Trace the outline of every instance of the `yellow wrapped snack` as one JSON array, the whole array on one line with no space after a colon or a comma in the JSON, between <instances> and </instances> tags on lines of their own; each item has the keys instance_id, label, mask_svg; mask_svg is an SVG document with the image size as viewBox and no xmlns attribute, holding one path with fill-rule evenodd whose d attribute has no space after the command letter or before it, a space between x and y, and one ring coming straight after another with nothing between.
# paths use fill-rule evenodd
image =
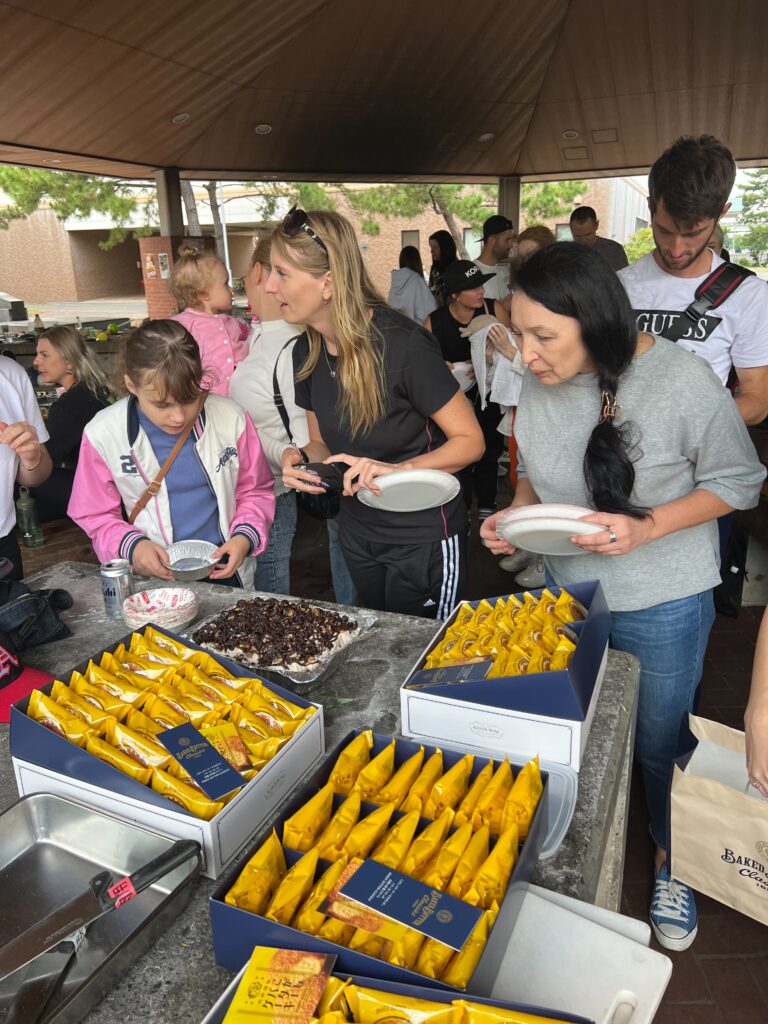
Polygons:
<instances>
[{"instance_id":1,"label":"yellow wrapped snack","mask_svg":"<svg viewBox=\"0 0 768 1024\"><path fill-rule=\"evenodd\" d=\"M330 917L327 917L316 934L318 938L322 938L329 942L346 947L355 931L355 927L338 919Z\"/></svg>"},{"instance_id":2,"label":"yellow wrapped snack","mask_svg":"<svg viewBox=\"0 0 768 1024\"><path fill-rule=\"evenodd\" d=\"M379 842L386 831L394 809L394 804L388 803L378 808L373 812L362 819L352 828L343 845L343 852L350 860L354 858L364 859Z\"/></svg>"},{"instance_id":3,"label":"yellow wrapped snack","mask_svg":"<svg viewBox=\"0 0 768 1024\"><path fill-rule=\"evenodd\" d=\"M257 693L277 710L282 719L303 717L307 709L300 706L294 703L287 698L276 693L272 690L262 680L256 679L250 681L247 689L251 692Z\"/></svg>"},{"instance_id":4,"label":"yellow wrapped snack","mask_svg":"<svg viewBox=\"0 0 768 1024\"><path fill-rule=\"evenodd\" d=\"M395 993L387 993L378 989L364 987L351 983L345 991L346 999L354 1020L366 1024L382 1024L396 1021L411 1022L415 1024L425 1024L432 1015L446 1009L445 1004Z\"/></svg>"},{"instance_id":5,"label":"yellow wrapped snack","mask_svg":"<svg viewBox=\"0 0 768 1024\"><path fill-rule=\"evenodd\" d=\"M380 843L370 855L371 859L394 870L398 870L409 849L420 820L419 811L411 811L401 817L389 830Z\"/></svg>"},{"instance_id":6,"label":"yellow wrapped snack","mask_svg":"<svg viewBox=\"0 0 768 1024\"><path fill-rule=\"evenodd\" d=\"M471 820L473 812L481 795L485 790L493 776L494 770L494 760L490 760L480 771L457 809L453 823L458 827L463 825Z\"/></svg>"},{"instance_id":7,"label":"yellow wrapped snack","mask_svg":"<svg viewBox=\"0 0 768 1024\"><path fill-rule=\"evenodd\" d=\"M409 970L413 970L420 950L426 939L424 935L412 929L406 929L403 934L393 942L387 954L387 962L395 966L403 967Z\"/></svg>"},{"instance_id":8,"label":"yellow wrapped snack","mask_svg":"<svg viewBox=\"0 0 768 1024\"><path fill-rule=\"evenodd\" d=\"M105 740L145 767L155 767L166 768L172 758L168 751L159 743L132 729L112 717L105 724L103 733Z\"/></svg>"},{"instance_id":9,"label":"yellow wrapped snack","mask_svg":"<svg viewBox=\"0 0 768 1024\"><path fill-rule=\"evenodd\" d=\"M100 709L121 720L125 718L131 708L131 704L122 700L100 687L95 685L87 680L78 672L72 672L69 683L71 690Z\"/></svg>"},{"instance_id":10,"label":"yellow wrapped snack","mask_svg":"<svg viewBox=\"0 0 768 1024\"><path fill-rule=\"evenodd\" d=\"M565 649L557 648L552 654L550 660L550 671L558 671L565 670L569 664L572 652Z\"/></svg>"},{"instance_id":11,"label":"yellow wrapped snack","mask_svg":"<svg viewBox=\"0 0 768 1024\"><path fill-rule=\"evenodd\" d=\"M459 898L469 889L480 866L487 858L489 850L490 832L487 825L483 825L472 837L463 854L448 884L447 891L449 895Z\"/></svg>"},{"instance_id":12,"label":"yellow wrapped snack","mask_svg":"<svg viewBox=\"0 0 768 1024\"><path fill-rule=\"evenodd\" d=\"M85 721L51 699L39 690L33 690L30 695L27 712L28 716L58 735L67 739L81 747L85 747L88 738L95 733L93 728Z\"/></svg>"},{"instance_id":13,"label":"yellow wrapped snack","mask_svg":"<svg viewBox=\"0 0 768 1024\"><path fill-rule=\"evenodd\" d=\"M459 606L454 617L454 620L451 628L455 630L460 629L472 621L475 611L469 603L464 600Z\"/></svg>"},{"instance_id":14,"label":"yellow wrapped snack","mask_svg":"<svg viewBox=\"0 0 768 1024\"><path fill-rule=\"evenodd\" d=\"M501 822L504 805L511 789L513 778L509 760L505 757L504 761L498 767L486 789L479 798L472 816L472 821L476 831L484 823L488 825L492 835L498 835L501 828Z\"/></svg>"},{"instance_id":15,"label":"yellow wrapped snack","mask_svg":"<svg viewBox=\"0 0 768 1024\"><path fill-rule=\"evenodd\" d=\"M358 773L353 789L360 793L363 800L367 801L374 797L379 791L391 779L394 769L394 762L396 742L394 739Z\"/></svg>"},{"instance_id":16,"label":"yellow wrapped snack","mask_svg":"<svg viewBox=\"0 0 768 1024\"><path fill-rule=\"evenodd\" d=\"M444 971L455 952L453 948L431 938L422 944L415 965L415 970L426 977L437 980L441 979Z\"/></svg>"},{"instance_id":17,"label":"yellow wrapped snack","mask_svg":"<svg viewBox=\"0 0 768 1024\"><path fill-rule=\"evenodd\" d=\"M165 730L164 726L156 722L140 711L136 709L132 709L127 715L125 719L125 723L128 727L136 732L149 737L155 736Z\"/></svg>"},{"instance_id":18,"label":"yellow wrapped snack","mask_svg":"<svg viewBox=\"0 0 768 1024\"><path fill-rule=\"evenodd\" d=\"M530 675L550 671L552 659L548 653L542 649L538 649L533 652L529 661L527 672Z\"/></svg>"},{"instance_id":19,"label":"yellow wrapped snack","mask_svg":"<svg viewBox=\"0 0 768 1024\"><path fill-rule=\"evenodd\" d=\"M169 729L189 722L189 718L180 713L157 694L150 694L146 700L141 703L140 710L151 719L162 725L164 729Z\"/></svg>"},{"instance_id":20,"label":"yellow wrapped snack","mask_svg":"<svg viewBox=\"0 0 768 1024\"><path fill-rule=\"evenodd\" d=\"M154 683L158 681L136 673L120 663L111 653L105 652L102 656L100 663L98 667L104 672L109 673L113 678L127 680L132 686L138 690L145 690L152 691Z\"/></svg>"},{"instance_id":21,"label":"yellow wrapped snack","mask_svg":"<svg viewBox=\"0 0 768 1024\"><path fill-rule=\"evenodd\" d=\"M90 661L84 674L86 679L94 685L103 689L115 697L132 705L140 695L153 686L153 681L148 679L142 679L143 685L139 686L126 678L114 675Z\"/></svg>"},{"instance_id":22,"label":"yellow wrapped snack","mask_svg":"<svg viewBox=\"0 0 768 1024\"><path fill-rule=\"evenodd\" d=\"M102 732L104 723L109 720L113 720L111 715L78 695L62 682L57 680L53 684L51 691L50 698L74 716L81 719L98 732Z\"/></svg>"},{"instance_id":23,"label":"yellow wrapped snack","mask_svg":"<svg viewBox=\"0 0 768 1024\"><path fill-rule=\"evenodd\" d=\"M265 701L260 694L247 691L240 695L239 704L263 722L270 734L275 735L291 735L289 731L283 732L283 725L289 722L293 725L294 719L284 720L272 705Z\"/></svg>"},{"instance_id":24,"label":"yellow wrapped snack","mask_svg":"<svg viewBox=\"0 0 768 1024\"><path fill-rule=\"evenodd\" d=\"M222 722L214 725L199 725L200 731L203 736L233 768L239 771L251 768L251 757L248 749L240 737L237 729L232 722Z\"/></svg>"},{"instance_id":25,"label":"yellow wrapped snack","mask_svg":"<svg viewBox=\"0 0 768 1024\"><path fill-rule=\"evenodd\" d=\"M472 772L474 761L474 755L468 754L463 757L436 781L423 808L423 816L434 818L439 817L443 810L448 807L455 809L467 793L469 780Z\"/></svg>"},{"instance_id":26,"label":"yellow wrapped snack","mask_svg":"<svg viewBox=\"0 0 768 1024\"><path fill-rule=\"evenodd\" d=\"M442 751L438 748L427 760L401 807L404 812L416 810L421 813L424 805L435 783L443 772L443 758Z\"/></svg>"},{"instance_id":27,"label":"yellow wrapped snack","mask_svg":"<svg viewBox=\"0 0 768 1024\"><path fill-rule=\"evenodd\" d=\"M426 885L444 891L453 875L462 856L465 852L473 835L473 828L471 822L467 822L448 837L442 847L426 866L420 876L420 880Z\"/></svg>"},{"instance_id":28,"label":"yellow wrapped snack","mask_svg":"<svg viewBox=\"0 0 768 1024\"><path fill-rule=\"evenodd\" d=\"M144 638L150 643L159 648L169 652L182 662L189 658L193 654L193 649L155 629L151 626L147 626L144 630Z\"/></svg>"},{"instance_id":29,"label":"yellow wrapped snack","mask_svg":"<svg viewBox=\"0 0 768 1024\"><path fill-rule=\"evenodd\" d=\"M325 920L325 914L319 910L338 880L347 863L346 857L341 857L325 870L297 912L292 923L292 927L311 935L316 935Z\"/></svg>"},{"instance_id":30,"label":"yellow wrapped snack","mask_svg":"<svg viewBox=\"0 0 768 1024\"><path fill-rule=\"evenodd\" d=\"M227 714L230 721L241 731L248 731L253 736L259 739L268 739L275 734L271 732L266 723L240 704L236 703L231 705Z\"/></svg>"},{"instance_id":31,"label":"yellow wrapped snack","mask_svg":"<svg viewBox=\"0 0 768 1024\"><path fill-rule=\"evenodd\" d=\"M453 821L454 813L452 809L446 808L437 820L432 822L416 837L411 845L400 869L402 873L414 878L418 878L423 870L441 847Z\"/></svg>"},{"instance_id":32,"label":"yellow wrapped snack","mask_svg":"<svg viewBox=\"0 0 768 1024\"><path fill-rule=\"evenodd\" d=\"M238 735L247 749L253 766L264 766L281 748L288 740L284 737L274 737L263 739L248 731L238 729Z\"/></svg>"},{"instance_id":33,"label":"yellow wrapped snack","mask_svg":"<svg viewBox=\"0 0 768 1024\"><path fill-rule=\"evenodd\" d=\"M321 998L316 1009L317 1017L333 1012L342 1012L345 1022L348 1018L348 1006L345 994L345 990L350 983L349 979L345 980L332 976L327 981Z\"/></svg>"},{"instance_id":34,"label":"yellow wrapped snack","mask_svg":"<svg viewBox=\"0 0 768 1024\"><path fill-rule=\"evenodd\" d=\"M587 616L587 609L566 591L561 589L560 595L557 599L554 609L554 615L564 624L585 620Z\"/></svg>"},{"instance_id":35,"label":"yellow wrapped snack","mask_svg":"<svg viewBox=\"0 0 768 1024\"><path fill-rule=\"evenodd\" d=\"M503 810L501 821L501 828L507 828L513 823L517 825L520 841L523 841L526 837L543 789L543 785L539 767L539 759L537 755L525 765L518 775L508 794Z\"/></svg>"},{"instance_id":36,"label":"yellow wrapped snack","mask_svg":"<svg viewBox=\"0 0 768 1024\"><path fill-rule=\"evenodd\" d=\"M494 904L492 908L485 911L461 950L454 954L442 977L442 981L446 984L462 990L466 988L475 970L484 950L490 931L498 913L498 905Z\"/></svg>"},{"instance_id":37,"label":"yellow wrapped snack","mask_svg":"<svg viewBox=\"0 0 768 1024\"><path fill-rule=\"evenodd\" d=\"M339 1011L330 1011L330 1012L311 1018L310 1024L347 1024L349 1019L346 1013Z\"/></svg>"},{"instance_id":38,"label":"yellow wrapped snack","mask_svg":"<svg viewBox=\"0 0 768 1024\"><path fill-rule=\"evenodd\" d=\"M148 785L152 777L152 768L143 766L133 757L102 739L92 734L87 737L85 747L87 752L99 758L144 785Z\"/></svg>"},{"instance_id":39,"label":"yellow wrapped snack","mask_svg":"<svg viewBox=\"0 0 768 1024\"><path fill-rule=\"evenodd\" d=\"M395 772L387 783L375 796L375 800L380 803L393 802L397 810L405 799L418 776L422 766L424 757L424 749L422 745L418 751L405 761Z\"/></svg>"},{"instance_id":40,"label":"yellow wrapped snack","mask_svg":"<svg viewBox=\"0 0 768 1024\"><path fill-rule=\"evenodd\" d=\"M213 679L220 680L237 689L241 688L247 684L248 679L236 677L205 651L192 650L191 654L184 659Z\"/></svg>"},{"instance_id":41,"label":"yellow wrapped snack","mask_svg":"<svg viewBox=\"0 0 768 1024\"><path fill-rule=\"evenodd\" d=\"M156 691L156 696L158 696L176 712L194 724L198 724L209 714L210 710L206 705L181 694L171 685L164 683L159 685Z\"/></svg>"},{"instance_id":42,"label":"yellow wrapped snack","mask_svg":"<svg viewBox=\"0 0 768 1024\"><path fill-rule=\"evenodd\" d=\"M227 710L229 705L221 701L209 691L189 679L186 674L175 672L172 679L167 680L180 694L203 704L211 710L216 709Z\"/></svg>"},{"instance_id":43,"label":"yellow wrapped snack","mask_svg":"<svg viewBox=\"0 0 768 1024\"><path fill-rule=\"evenodd\" d=\"M145 637L135 632L131 637L128 650L132 654L136 654L151 661L168 666L179 665L183 662L172 653L156 646L149 642Z\"/></svg>"},{"instance_id":44,"label":"yellow wrapped snack","mask_svg":"<svg viewBox=\"0 0 768 1024\"><path fill-rule=\"evenodd\" d=\"M283 827L283 846L302 852L310 850L314 845L318 836L328 824L331 814L334 793L332 785L327 783L289 818L285 820Z\"/></svg>"},{"instance_id":45,"label":"yellow wrapped snack","mask_svg":"<svg viewBox=\"0 0 768 1024\"><path fill-rule=\"evenodd\" d=\"M213 801L208 798L197 789L180 779L175 778L165 770L157 768L152 770L151 789L187 810L192 814L206 821L210 820L223 809L224 805L221 801Z\"/></svg>"},{"instance_id":46,"label":"yellow wrapped snack","mask_svg":"<svg viewBox=\"0 0 768 1024\"><path fill-rule=\"evenodd\" d=\"M225 903L258 915L262 915L281 880L286 875L286 865L283 849L274 830L249 860L243 869L234 885L225 896Z\"/></svg>"},{"instance_id":47,"label":"yellow wrapped snack","mask_svg":"<svg viewBox=\"0 0 768 1024\"><path fill-rule=\"evenodd\" d=\"M389 940L360 928L357 928L348 943L348 948L352 951L378 959L382 958L384 946L389 947Z\"/></svg>"},{"instance_id":48,"label":"yellow wrapped snack","mask_svg":"<svg viewBox=\"0 0 768 1024\"><path fill-rule=\"evenodd\" d=\"M373 746L373 736L371 730L365 730L358 735L340 752L329 777L335 793L348 796L351 792L359 774L370 761L370 752Z\"/></svg>"},{"instance_id":49,"label":"yellow wrapped snack","mask_svg":"<svg viewBox=\"0 0 768 1024\"><path fill-rule=\"evenodd\" d=\"M512 871L517 860L519 842L517 825L513 824L503 831L497 842L476 874L471 887L462 897L467 902L473 905L488 909L495 903L501 904L507 889Z\"/></svg>"},{"instance_id":50,"label":"yellow wrapped snack","mask_svg":"<svg viewBox=\"0 0 768 1024\"><path fill-rule=\"evenodd\" d=\"M331 818L317 842L318 853L321 859L332 860L338 857L351 830L359 819L361 804L361 798L359 792L353 792L338 808Z\"/></svg>"},{"instance_id":51,"label":"yellow wrapped snack","mask_svg":"<svg viewBox=\"0 0 768 1024\"><path fill-rule=\"evenodd\" d=\"M114 651L114 658L125 668L136 674L152 679L158 679L167 669L169 665L151 660L141 655L135 654L126 649L121 643Z\"/></svg>"},{"instance_id":52,"label":"yellow wrapped snack","mask_svg":"<svg viewBox=\"0 0 768 1024\"><path fill-rule=\"evenodd\" d=\"M314 881L314 873L317 869L317 850L310 850L295 863L281 883L264 912L264 917L281 925L290 925L292 918L299 906L307 897Z\"/></svg>"}]
</instances>

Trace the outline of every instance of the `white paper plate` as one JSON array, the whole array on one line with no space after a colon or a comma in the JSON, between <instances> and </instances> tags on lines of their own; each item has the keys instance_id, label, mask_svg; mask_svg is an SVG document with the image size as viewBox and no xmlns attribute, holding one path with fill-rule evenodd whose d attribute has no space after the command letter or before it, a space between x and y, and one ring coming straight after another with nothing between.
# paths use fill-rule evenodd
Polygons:
<instances>
[{"instance_id":1,"label":"white paper plate","mask_svg":"<svg viewBox=\"0 0 768 1024\"><path fill-rule=\"evenodd\" d=\"M516 547L534 553L548 555L571 555L586 554L584 550L571 542L569 538L577 534L584 535L602 533L606 528L598 524L575 521L567 516L552 516L548 517L540 515L534 518L506 521L497 524L497 535Z\"/></svg>"},{"instance_id":2,"label":"white paper plate","mask_svg":"<svg viewBox=\"0 0 768 1024\"><path fill-rule=\"evenodd\" d=\"M500 518L504 523L530 519L550 518L554 517L562 519L578 519L593 514L595 510L585 507L568 504L550 503L541 503L521 507L507 511Z\"/></svg>"},{"instance_id":3,"label":"white paper plate","mask_svg":"<svg viewBox=\"0 0 768 1024\"><path fill-rule=\"evenodd\" d=\"M426 469L400 470L375 479L381 490L380 496L367 489L360 490L357 495L359 500L370 507L388 511L399 512L419 511L443 505L455 498L461 486L457 478L451 474L442 471Z\"/></svg>"},{"instance_id":4,"label":"white paper plate","mask_svg":"<svg viewBox=\"0 0 768 1024\"><path fill-rule=\"evenodd\" d=\"M188 588L164 587L136 593L126 598L123 604L123 617L130 629L137 629L149 622L153 622L160 626L176 630L191 623L197 615L198 601L195 592Z\"/></svg>"}]
</instances>

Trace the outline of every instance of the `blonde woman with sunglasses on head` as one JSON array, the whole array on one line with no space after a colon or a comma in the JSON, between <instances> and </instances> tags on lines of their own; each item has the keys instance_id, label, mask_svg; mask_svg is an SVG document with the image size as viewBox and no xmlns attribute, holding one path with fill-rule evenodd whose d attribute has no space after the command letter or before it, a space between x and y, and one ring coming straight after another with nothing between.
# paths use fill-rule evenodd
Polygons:
<instances>
[{"instance_id":1,"label":"blonde woman with sunglasses on head","mask_svg":"<svg viewBox=\"0 0 768 1024\"><path fill-rule=\"evenodd\" d=\"M297 403L308 411L309 443L301 449L287 447L280 458L285 485L309 493L323 493L313 477L299 468L306 462L346 462L340 518L342 548L362 606L429 617L446 618L462 591L466 572L466 512L460 495L441 506L415 512L391 512L365 505L354 497L364 488L379 494L378 478L404 468L457 472L478 459L483 451L482 434L470 406L443 361L437 342L428 332L386 305L368 277L351 223L334 212L292 210L272 236L271 272L266 289L278 300L285 321L307 326L294 349Z\"/></svg>"}]
</instances>

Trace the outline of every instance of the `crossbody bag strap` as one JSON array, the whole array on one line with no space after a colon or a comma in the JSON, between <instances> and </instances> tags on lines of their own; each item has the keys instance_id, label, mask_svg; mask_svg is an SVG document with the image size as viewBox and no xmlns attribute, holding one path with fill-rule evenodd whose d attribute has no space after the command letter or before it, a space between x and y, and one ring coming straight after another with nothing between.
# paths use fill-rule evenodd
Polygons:
<instances>
[{"instance_id":1,"label":"crossbody bag strap","mask_svg":"<svg viewBox=\"0 0 768 1024\"><path fill-rule=\"evenodd\" d=\"M280 389L278 377L278 366L280 358L284 351L298 339L299 335L296 335L288 340L283 346L279 352L273 368L273 402L279 414L289 439L289 443L293 445L294 441L287 412L285 408L284 401Z\"/></svg>"},{"instance_id":2,"label":"crossbody bag strap","mask_svg":"<svg viewBox=\"0 0 768 1024\"><path fill-rule=\"evenodd\" d=\"M205 393L199 401L197 412L181 433L166 459L160 468L155 478L148 486L134 507L128 518L128 523L132 525L151 499L159 492L161 483L178 455L190 434L201 412L207 396Z\"/></svg>"},{"instance_id":3,"label":"crossbody bag strap","mask_svg":"<svg viewBox=\"0 0 768 1024\"><path fill-rule=\"evenodd\" d=\"M716 308L720 305L749 277L754 276L753 272L741 266L729 263L722 263L702 282L696 290L694 300L685 311L685 315L694 322L698 322L709 310Z\"/></svg>"}]
</instances>

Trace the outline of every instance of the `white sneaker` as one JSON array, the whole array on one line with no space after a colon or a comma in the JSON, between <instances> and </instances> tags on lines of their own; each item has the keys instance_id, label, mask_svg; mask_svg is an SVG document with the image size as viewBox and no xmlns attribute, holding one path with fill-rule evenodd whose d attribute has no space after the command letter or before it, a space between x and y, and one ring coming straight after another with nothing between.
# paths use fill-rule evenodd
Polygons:
<instances>
[{"instance_id":1,"label":"white sneaker","mask_svg":"<svg viewBox=\"0 0 768 1024\"><path fill-rule=\"evenodd\" d=\"M519 572L526 568L535 559L535 555L527 551L521 549L511 555L501 558L498 564L503 571L514 573Z\"/></svg>"},{"instance_id":2,"label":"white sneaker","mask_svg":"<svg viewBox=\"0 0 768 1024\"><path fill-rule=\"evenodd\" d=\"M545 585L545 575L543 558L537 556L534 562L532 562L527 569L519 573L515 578L515 582L527 589L536 589Z\"/></svg>"}]
</instances>

